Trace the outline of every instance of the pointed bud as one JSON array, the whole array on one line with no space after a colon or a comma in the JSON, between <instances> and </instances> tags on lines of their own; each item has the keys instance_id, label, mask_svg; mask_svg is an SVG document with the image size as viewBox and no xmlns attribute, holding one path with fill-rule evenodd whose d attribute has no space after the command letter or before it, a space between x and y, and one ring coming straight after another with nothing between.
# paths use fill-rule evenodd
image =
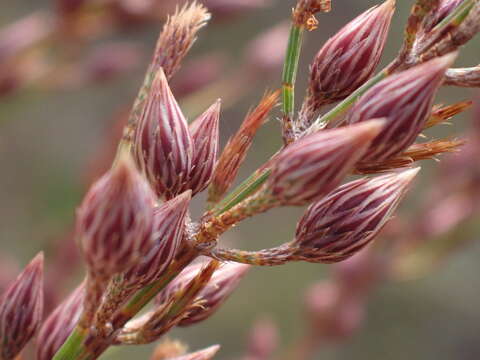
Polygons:
<instances>
[{"instance_id":1,"label":"pointed bud","mask_svg":"<svg viewBox=\"0 0 480 360\"><path fill-rule=\"evenodd\" d=\"M344 99L371 77L380 60L386 41L392 17L395 7L395 1L387 0L384 4L370 9L350 22L325 44L317 54L311 66L308 94L302 109L308 119L323 105L330 104Z\"/></svg>"},{"instance_id":2,"label":"pointed bud","mask_svg":"<svg viewBox=\"0 0 480 360\"><path fill-rule=\"evenodd\" d=\"M373 240L394 212L407 190L408 186L419 170L419 167L398 173L389 174L370 179L364 178L343 185L323 199L311 205L297 225L296 237L292 245L298 247L297 255L303 257L305 261L328 263L338 262L348 258L356 253Z\"/></svg>"},{"instance_id":3,"label":"pointed bud","mask_svg":"<svg viewBox=\"0 0 480 360\"><path fill-rule=\"evenodd\" d=\"M44 322L40 330L36 340L37 356L37 360L51 360L70 334L74 328L80 317L83 307L83 303L85 292L85 287L83 283L75 289L49 316Z\"/></svg>"},{"instance_id":4,"label":"pointed bud","mask_svg":"<svg viewBox=\"0 0 480 360\"><path fill-rule=\"evenodd\" d=\"M217 160L219 137L219 119L221 102L218 100L191 124L189 128L193 143L193 152L192 167L189 180L186 185L186 188L191 189L194 195L199 192L205 189L211 181Z\"/></svg>"},{"instance_id":5,"label":"pointed bud","mask_svg":"<svg viewBox=\"0 0 480 360\"><path fill-rule=\"evenodd\" d=\"M196 352L173 358L170 360L212 360L220 348L220 346L218 345L214 345L204 349Z\"/></svg>"},{"instance_id":6,"label":"pointed bud","mask_svg":"<svg viewBox=\"0 0 480 360\"><path fill-rule=\"evenodd\" d=\"M154 350L149 360L166 360L181 356L186 353L188 348L185 344L180 341L176 340L172 340L167 338L157 345Z\"/></svg>"},{"instance_id":7,"label":"pointed bud","mask_svg":"<svg viewBox=\"0 0 480 360\"><path fill-rule=\"evenodd\" d=\"M43 253L40 253L28 264L22 272L5 291L0 298L0 359L5 360L14 359L28 342L34 335L40 325L43 314L43 261L44 263Z\"/></svg>"},{"instance_id":8,"label":"pointed bud","mask_svg":"<svg viewBox=\"0 0 480 360\"><path fill-rule=\"evenodd\" d=\"M125 274L125 280L136 287L140 288L158 279L158 278L172 261L178 249L183 237L185 229L185 220L191 197L191 191L187 191L165 203L155 210L155 230L154 234L155 244L145 257Z\"/></svg>"},{"instance_id":9,"label":"pointed bud","mask_svg":"<svg viewBox=\"0 0 480 360\"><path fill-rule=\"evenodd\" d=\"M385 79L365 93L352 108L347 115L345 123L350 124L356 124L374 118L386 118L386 124L383 130L373 141L362 162L375 162L387 159L404 151L412 144L423 129L430 115L434 97L441 84L446 70L454 60L457 54L451 54L433 60Z\"/></svg>"},{"instance_id":10,"label":"pointed bud","mask_svg":"<svg viewBox=\"0 0 480 360\"><path fill-rule=\"evenodd\" d=\"M356 162L363 156L371 141L381 130L384 124L383 120L372 120L364 124L323 131L309 135L286 147L274 161L272 165L272 172L266 185L273 196L284 204L297 205L306 204L317 199L334 189L352 169Z\"/></svg>"},{"instance_id":11,"label":"pointed bud","mask_svg":"<svg viewBox=\"0 0 480 360\"><path fill-rule=\"evenodd\" d=\"M90 188L77 212L76 233L79 244L90 270L96 273L107 276L124 271L134 264L152 248L154 242L153 238L154 214L153 208L155 197L148 184L137 170L129 155L124 153L112 168Z\"/></svg>"},{"instance_id":12,"label":"pointed bud","mask_svg":"<svg viewBox=\"0 0 480 360\"><path fill-rule=\"evenodd\" d=\"M248 113L239 129L230 139L220 155L208 193L208 201L211 203L217 203L226 193L235 179L242 164L252 144L254 137L261 126L266 120L271 111L276 105L280 93L278 91L271 93L267 93L261 100L258 106Z\"/></svg>"},{"instance_id":13,"label":"pointed bud","mask_svg":"<svg viewBox=\"0 0 480 360\"><path fill-rule=\"evenodd\" d=\"M186 120L170 89L163 70L161 68L157 73L146 101L134 138L134 152L136 160L140 168L144 173L158 195L169 199L179 194L188 179L191 166L193 147Z\"/></svg>"},{"instance_id":14,"label":"pointed bud","mask_svg":"<svg viewBox=\"0 0 480 360\"><path fill-rule=\"evenodd\" d=\"M198 304L196 304L189 310L187 316L180 321L179 326L189 326L205 320L214 314L218 309L222 305L238 286L241 279L243 278L250 267L249 265L234 263L224 264L219 270L217 270L214 274L207 285L199 292L197 299Z\"/></svg>"}]
</instances>

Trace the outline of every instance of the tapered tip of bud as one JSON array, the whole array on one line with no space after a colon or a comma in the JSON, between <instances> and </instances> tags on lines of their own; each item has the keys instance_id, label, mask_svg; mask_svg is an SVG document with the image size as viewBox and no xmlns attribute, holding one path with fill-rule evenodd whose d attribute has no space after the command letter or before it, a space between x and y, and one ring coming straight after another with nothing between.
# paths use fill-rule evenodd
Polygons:
<instances>
[{"instance_id":1,"label":"tapered tip of bud","mask_svg":"<svg viewBox=\"0 0 480 360\"><path fill-rule=\"evenodd\" d=\"M402 171L403 172L398 173L397 177L399 181L404 182L406 186L407 185L413 180L418 173L420 171L421 167L418 167L414 168Z\"/></svg>"},{"instance_id":2,"label":"tapered tip of bud","mask_svg":"<svg viewBox=\"0 0 480 360\"><path fill-rule=\"evenodd\" d=\"M205 349L178 357L172 358L172 360L212 360L215 355L219 351L220 347L219 345L214 345Z\"/></svg>"},{"instance_id":3,"label":"tapered tip of bud","mask_svg":"<svg viewBox=\"0 0 480 360\"><path fill-rule=\"evenodd\" d=\"M442 68L446 69L450 67L451 67L457 58L459 53L458 51L455 51L430 61L431 66L435 66L439 68Z\"/></svg>"},{"instance_id":4,"label":"tapered tip of bud","mask_svg":"<svg viewBox=\"0 0 480 360\"><path fill-rule=\"evenodd\" d=\"M43 251L41 252L39 252L32 260L27 267L27 269L31 269L34 271L43 271L44 263L44 255Z\"/></svg>"},{"instance_id":5,"label":"tapered tip of bud","mask_svg":"<svg viewBox=\"0 0 480 360\"><path fill-rule=\"evenodd\" d=\"M391 12L395 10L396 4L396 0L386 0L381 6L380 4L380 8L384 9L387 12Z\"/></svg>"}]
</instances>

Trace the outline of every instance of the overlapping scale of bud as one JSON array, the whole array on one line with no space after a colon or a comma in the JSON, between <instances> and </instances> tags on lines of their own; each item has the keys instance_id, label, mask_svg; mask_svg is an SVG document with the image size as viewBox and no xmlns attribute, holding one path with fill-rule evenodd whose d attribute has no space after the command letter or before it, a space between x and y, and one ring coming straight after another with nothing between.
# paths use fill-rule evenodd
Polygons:
<instances>
[{"instance_id":1,"label":"overlapping scale of bud","mask_svg":"<svg viewBox=\"0 0 480 360\"><path fill-rule=\"evenodd\" d=\"M199 305L195 306L188 310L188 313L186 317L180 321L179 326L189 326L205 320L214 314L219 308L237 288L241 280L246 274L250 267L249 265L234 263L226 264L221 267L215 272L207 285L201 290L196 299Z\"/></svg>"},{"instance_id":2,"label":"overlapping scale of bud","mask_svg":"<svg viewBox=\"0 0 480 360\"><path fill-rule=\"evenodd\" d=\"M245 275L249 268L249 265L228 263L217 269L209 281L197 295L195 303L186 311L187 315L180 321L179 326L189 326L204 320L212 315L227 299L238 286L240 281ZM160 305L168 303L175 294L193 280L201 271L203 264L195 264L190 266L186 269L155 298L155 304Z\"/></svg>"},{"instance_id":3,"label":"overlapping scale of bud","mask_svg":"<svg viewBox=\"0 0 480 360\"><path fill-rule=\"evenodd\" d=\"M193 154L193 142L189 132L187 122L174 96L171 91L164 73L161 68L156 75L144 106L143 111L134 135L134 156L139 167L145 175L158 196L170 199L182 192L189 178Z\"/></svg>"},{"instance_id":4,"label":"overlapping scale of bud","mask_svg":"<svg viewBox=\"0 0 480 360\"><path fill-rule=\"evenodd\" d=\"M341 100L348 96L372 76L380 60L387 38L388 32L395 7L395 0L388 0L381 5L371 8L353 20L341 29L338 33L328 40L316 55L310 68L309 83L306 97L299 116L300 126L304 130L308 125L317 111L324 105L330 104Z\"/></svg>"},{"instance_id":5,"label":"overlapping scale of bud","mask_svg":"<svg viewBox=\"0 0 480 360\"><path fill-rule=\"evenodd\" d=\"M48 317L43 323L40 329L36 340L37 346L37 353L36 351L37 360L51 360L61 346L74 328L80 317L83 308L83 304L85 293L84 283L83 283L73 291Z\"/></svg>"},{"instance_id":6,"label":"overlapping scale of bud","mask_svg":"<svg viewBox=\"0 0 480 360\"><path fill-rule=\"evenodd\" d=\"M101 276L106 277L125 271L135 264L150 251L154 243L154 206L156 197L146 181L138 171L129 155L123 153L115 165L90 188L77 212L76 235L82 252L91 273Z\"/></svg>"},{"instance_id":7,"label":"overlapping scale of bud","mask_svg":"<svg viewBox=\"0 0 480 360\"><path fill-rule=\"evenodd\" d=\"M187 212L191 197L191 191L186 191L180 195L166 202L157 208L154 215L155 219L154 238L155 243L149 252L124 274L124 278L125 284L139 288L144 286L156 280L163 272L172 261L179 247L183 237L185 229L185 223Z\"/></svg>"},{"instance_id":8,"label":"overlapping scale of bud","mask_svg":"<svg viewBox=\"0 0 480 360\"><path fill-rule=\"evenodd\" d=\"M384 129L379 133L363 156L360 162L379 162L401 153L411 145L424 128L430 115L435 95L442 82L445 72L452 63L456 57L456 52L430 61L389 77L379 83L366 92L350 110L344 122L349 125L356 124L375 118L385 118L386 122Z\"/></svg>"},{"instance_id":9,"label":"overlapping scale of bud","mask_svg":"<svg viewBox=\"0 0 480 360\"><path fill-rule=\"evenodd\" d=\"M145 314L141 317L128 322L116 338L117 343L126 344L145 344L155 341L185 318L188 314L190 310L201 305L197 299L198 295L207 285L215 272L219 268L220 262L213 260L204 266L200 263L200 267L195 266L195 271L191 272L191 267L186 269L178 276L161 292L159 296L165 295L165 301L155 301L156 305L154 309L150 312Z\"/></svg>"},{"instance_id":10,"label":"overlapping scale of bud","mask_svg":"<svg viewBox=\"0 0 480 360\"><path fill-rule=\"evenodd\" d=\"M331 191L338 185L364 155L371 142L381 131L384 125L383 120L372 120L363 124L322 131L302 138L284 149L274 161L272 165L272 172L266 184L269 194L278 201L285 205L302 205L310 203Z\"/></svg>"},{"instance_id":11,"label":"overlapping scale of bud","mask_svg":"<svg viewBox=\"0 0 480 360\"><path fill-rule=\"evenodd\" d=\"M41 324L43 313L43 261L44 263L43 253L40 253L33 259L3 293L0 298L0 358L3 360L13 360L35 334Z\"/></svg>"},{"instance_id":12,"label":"overlapping scale of bud","mask_svg":"<svg viewBox=\"0 0 480 360\"><path fill-rule=\"evenodd\" d=\"M296 236L292 246L298 247L296 255L307 261L314 262L332 263L344 260L356 253L372 241L392 215L406 192L410 183L420 169L416 168L372 178L360 179L346 184L340 187L321 200L311 205L297 225Z\"/></svg>"},{"instance_id":13,"label":"overlapping scale of bud","mask_svg":"<svg viewBox=\"0 0 480 360\"><path fill-rule=\"evenodd\" d=\"M191 124L190 123L189 130L192 138L193 146L192 168L189 179L185 188L192 189L193 195L205 189L211 181L215 168L217 158L219 139L219 119L221 102L218 100Z\"/></svg>"}]
</instances>

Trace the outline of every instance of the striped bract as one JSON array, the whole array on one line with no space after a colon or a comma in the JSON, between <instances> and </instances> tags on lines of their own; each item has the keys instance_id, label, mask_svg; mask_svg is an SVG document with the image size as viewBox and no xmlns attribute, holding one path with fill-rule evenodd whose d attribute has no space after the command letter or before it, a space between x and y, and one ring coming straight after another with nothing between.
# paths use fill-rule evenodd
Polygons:
<instances>
[{"instance_id":1,"label":"striped bract","mask_svg":"<svg viewBox=\"0 0 480 360\"><path fill-rule=\"evenodd\" d=\"M192 167L189 179L185 188L191 189L194 194L200 192L206 188L211 181L217 159L219 139L219 124L220 102L219 100L209 108L192 123L189 128L193 143L193 154Z\"/></svg>"},{"instance_id":2,"label":"striped bract","mask_svg":"<svg viewBox=\"0 0 480 360\"><path fill-rule=\"evenodd\" d=\"M362 96L349 112L346 117L345 123L350 125L362 122L374 118L386 118L385 127L373 141L369 149L362 158L362 162L375 162L385 160L406 150L415 140L422 130L431 112L434 97L443 79L446 70L455 58L451 55L433 60L400 73L389 77L373 87Z\"/></svg>"},{"instance_id":3,"label":"striped bract","mask_svg":"<svg viewBox=\"0 0 480 360\"><path fill-rule=\"evenodd\" d=\"M37 360L51 360L70 334L74 328L80 317L83 307L84 293L85 295L84 283L82 283L52 312L44 322L40 330L36 340L37 346Z\"/></svg>"},{"instance_id":4,"label":"striped bract","mask_svg":"<svg viewBox=\"0 0 480 360\"><path fill-rule=\"evenodd\" d=\"M153 245L154 217L154 207L155 196L145 179L136 169L130 158L124 157L119 160L115 166L94 184L86 195L77 213L76 234L81 249L90 270L96 273L108 276L126 270L138 261L142 256L146 255Z\"/></svg>"},{"instance_id":5,"label":"striped bract","mask_svg":"<svg viewBox=\"0 0 480 360\"><path fill-rule=\"evenodd\" d=\"M307 261L328 263L341 261L353 255L373 240L389 219L403 197L411 181L419 169L408 170L398 173L389 174L370 179L364 178L346 184L340 187L321 200L311 205L297 225L296 237L292 245L298 247L297 255Z\"/></svg>"},{"instance_id":6,"label":"striped bract","mask_svg":"<svg viewBox=\"0 0 480 360\"><path fill-rule=\"evenodd\" d=\"M185 229L185 220L192 192L188 191L165 203L155 210L154 246L139 262L124 275L125 281L130 285L140 288L158 279L158 278L174 258L183 237Z\"/></svg>"},{"instance_id":7,"label":"striped bract","mask_svg":"<svg viewBox=\"0 0 480 360\"><path fill-rule=\"evenodd\" d=\"M352 169L356 162L363 156L371 141L379 132L383 125L382 121L374 120L360 126L350 126L336 129L326 130L306 136L284 149L280 155L273 161L272 172L267 183L267 188L274 197L284 204L297 205L305 204L315 200L334 189Z\"/></svg>"},{"instance_id":8,"label":"striped bract","mask_svg":"<svg viewBox=\"0 0 480 360\"><path fill-rule=\"evenodd\" d=\"M192 162L193 148L192 140L188 130L188 126L185 118L169 87L167 80L161 68L155 78L145 104L134 138L134 152L137 163L151 184L158 196L169 199L177 195L181 192L189 178L190 170Z\"/></svg>"},{"instance_id":9,"label":"striped bract","mask_svg":"<svg viewBox=\"0 0 480 360\"><path fill-rule=\"evenodd\" d=\"M27 343L34 335L40 325L43 314L43 254L41 253L32 260L0 297L0 359L5 360L14 359L20 352Z\"/></svg>"}]
</instances>

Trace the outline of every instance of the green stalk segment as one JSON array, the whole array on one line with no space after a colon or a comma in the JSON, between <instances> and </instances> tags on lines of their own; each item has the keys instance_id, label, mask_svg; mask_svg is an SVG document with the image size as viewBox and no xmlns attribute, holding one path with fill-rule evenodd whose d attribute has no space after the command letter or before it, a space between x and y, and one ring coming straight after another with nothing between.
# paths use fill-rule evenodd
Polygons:
<instances>
[{"instance_id":1,"label":"green stalk segment","mask_svg":"<svg viewBox=\"0 0 480 360\"><path fill-rule=\"evenodd\" d=\"M327 124L333 120L347 111L357 100L361 96L371 88L389 75L389 71L386 69L384 69L356 90L326 114L318 118L307 131L308 133L312 133L317 131L323 128Z\"/></svg>"},{"instance_id":2,"label":"green stalk segment","mask_svg":"<svg viewBox=\"0 0 480 360\"><path fill-rule=\"evenodd\" d=\"M53 360L73 360L78 359L83 352L84 352L84 348L83 343L86 338L88 334L88 331L84 330L83 331L77 327L70 335L66 341L55 355Z\"/></svg>"},{"instance_id":3,"label":"green stalk segment","mask_svg":"<svg viewBox=\"0 0 480 360\"><path fill-rule=\"evenodd\" d=\"M292 115L294 111L294 86L296 78L302 43L304 28L294 24L292 24L289 37L282 77L282 86L283 108L284 114L288 116Z\"/></svg>"},{"instance_id":4,"label":"green stalk segment","mask_svg":"<svg viewBox=\"0 0 480 360\"><path fill-rule=\"evenodd\" d=\"M217 216L227 211L235 206L258 190L261 186L268 178L271 172L271 169L264 169L264 170L255 172L251 175L245 180L226 197L212 209L214 215Z\"/></svg>"}]
</instances>

